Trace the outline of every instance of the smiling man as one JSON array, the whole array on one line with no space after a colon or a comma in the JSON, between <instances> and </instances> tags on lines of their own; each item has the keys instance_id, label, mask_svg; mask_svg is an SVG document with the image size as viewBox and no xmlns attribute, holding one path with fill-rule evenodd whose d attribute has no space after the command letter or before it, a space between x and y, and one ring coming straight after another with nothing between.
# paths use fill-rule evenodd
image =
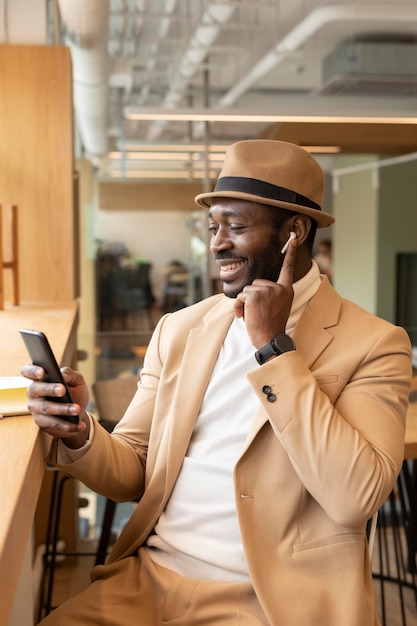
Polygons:
<instances>
[{"instance_id":1,"label":"smiling man","mask_svg":"<svg viewBox=\"0 0 417 626\"><path fill-rule=\"evenodd\" d=\"M138 500L138 504L104 565L94 568L90 587L52 613L43 623L70 626L97 624L118 626L171 624L185 626L376 626L377 622L365 525L391 492L403 460L405 417L411 374L411 346L406 331L374 316L339 296L311 258L316 228L331 225L333 218L321 210L324 174L315 159L302 148L285 142L255 140L238 142L229 149L215 191L197 195L196 204L207 208L212 251L218 264L224 292L162 318L151 339L137 392L125 415L110 435L87 412L88 390L82 375L66 367L63 371L75 404L56 404L46 397L64 395L64 386L40 382L44 370L27 365L21 371L35 382L29 387L29 407L38 425L55 439L47 459L98 492L117 501ZM81 416L78 426L64 420L68 414Z\"/></svg>"}]
</instances>

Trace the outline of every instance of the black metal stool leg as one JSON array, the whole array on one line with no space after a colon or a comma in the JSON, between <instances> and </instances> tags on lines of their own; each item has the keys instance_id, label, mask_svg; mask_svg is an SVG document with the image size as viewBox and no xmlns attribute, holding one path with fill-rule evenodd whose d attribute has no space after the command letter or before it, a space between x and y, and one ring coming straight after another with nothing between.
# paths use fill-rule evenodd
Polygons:
<instances>
[{"instance_id":1,"label":"black metal stool leg","mask_svg":"<svg viewBox=\"0 0 417 626\"><path fill-rule=\"evenodd\" d=\"M379 579L381 603L381 612L382 626L386 626L386 607L385 600L384 577L383 573L386 560L387 543L386 532L386 516L384 507L382 507L379 512L378 516L379 520L377 532L378 534L378 544L379 566L379 573L374 576Z\"/></svg>"},{"instance_id":2,"label":"black metal stool leg","mask_svg":"<svg viewBox=\"0 0 417 626\"><path fill-rule=\"evenodd\" d=\"M42 614L45 607L45 592L48 578L50 553L51 546L52 530L54 523L54 519L56 511L56 502L58 483L58 471L54 468L52 471L54 472L52 482L50 503L48 515L46 538L45 539L45 550L42 559L42 571L40 587L38 612L37 619L37 623L41 620L43 616Z\"/></svg>"},{"instance_id":3,"label":"black metal stool leg","mask_svg":"<svg viewBox=\"0 0 417 626\"><path fill-rule=\"evenodd\" d=\"M374 578L380 580L382 622L384 626L387 620L384 589L385 582L397 585L401 616L403 626L407 626L407 616L404 590L409 589L413 591L414 598L417 608L417 570L416 561L417 539L417 500L407 461L404 462L395 486L389 497L380 510L378 528L378 535L379 571L373 571ZM392 539L388 541L388 531ZM394 558L390 559L390 553Z\"/></svg>"},{"instance_id":4,"label":"black metal stool leg","mask_svg":"<svg viewBox=\"0 0 417 626\"><path fill-rule=\"evenodd\" d=\"M103 518L102 527L100 538L97 550L97 554L95 564L103 564L107 555L108 546L110 542L111 533L112 525L116 508L116 504L112 499L107 499Z\"/></svg>"},{"instance_id":5,"label":"black metal stool leg","mask_svg":"<svg viewBox=\"0 0 417 626\"><path fill-rule=\"evenodd\" d=\"M401 612L403 626L406 626L406 622L404 598L404 579L403 575L405 570L401 541L401 521L398 515L396 507L396 501L393 493L391 493L390 497L393 540L396 571L396 577L392 581L397 583L398 589Z\"/></svg>"},{"instance_id":6,"label":"black metal stool leg","mask_svg":"<svg viewBox=\"0 0 417 626\"><path fill-rule=\"evenodd\" d=\"M106 558L111 538L111 531L117 503L107 498L102 524L100 538L97 548L94 552L66 551L59 551L58 546L62 505L66 481L73 479L69 476L63 476L60 480L58 470L54 470L51 492L51 496L48 517L45 549L42 560L42 571L37 622L41 621L45 617L55 608L52 604L55 573L58 556L86 556L95 557L95 564L103 564Z\"/></svg>"},{"instance_id":7,"label":"black metal stool leg","mask_svg":"<svg viewBox=\"0 0 417 626\"><path fill-rule=\"evenodd\" d=\"M417 540L417 503L415 490L407 461L405 461L398 481L399 495L404 516L404 525L407 543L408 556L407 557L407 570L411 575L417 604L417 592L416 577L417 571L416 562Z\"/></svg>"},{"instance_id":8,"label":"black metal stool leg","mask_svg":"<svg viewBox=\"0 0 417 626\"><path fill-rule=\"evenodd\" d=\"M58 492L56 501L54 525L49 562L49 571L48 590L45 605L45 611L47 616L53 608L52 603L52 598L56 563L57 553L58 555L57 546L59 535L59 531L63 493L64 484L71 478L68 476L63 476L59 484Z\"/></svg>"}]
</instances>

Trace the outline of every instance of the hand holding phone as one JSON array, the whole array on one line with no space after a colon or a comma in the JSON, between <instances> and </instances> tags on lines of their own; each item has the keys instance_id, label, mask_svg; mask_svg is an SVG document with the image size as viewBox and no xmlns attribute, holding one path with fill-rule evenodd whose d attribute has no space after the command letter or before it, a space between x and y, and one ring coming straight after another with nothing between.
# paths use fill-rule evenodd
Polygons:
<instances>
[{"instance_id":1,"label":"hand holding phone","mask_svg":"<svg viewBox=\"0 0 417 626\"><path fill-rule=\"evenodd\" d=\"M66 392L64 396L47 396L50 401L62 403L73 403L69 389L63 377L47 338L43 332L35 330L25 329L21 329L20 334L25 344L33 364L42 367L46 373L41 381L53 383L60 383L66 388ZM78 423L80 416L72 415L62 415L59 417L72 423Z\"/></svg>"}]
</instances>

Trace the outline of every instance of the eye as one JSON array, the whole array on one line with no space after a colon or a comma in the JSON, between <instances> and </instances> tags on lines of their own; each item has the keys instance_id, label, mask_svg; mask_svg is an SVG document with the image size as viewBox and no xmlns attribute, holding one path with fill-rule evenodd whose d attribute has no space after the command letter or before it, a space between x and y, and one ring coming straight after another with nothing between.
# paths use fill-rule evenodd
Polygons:
<instances>
[{"instance_id":1,"label":"eye","mask_svg":"<svg viewBox=\"0 0 417 626\"><path fill-rule=\"evenodd\" d=\"M235 224L231 224L229 227L230 230L234 232L239 232L245 230L246 226Z\"/></svg>"},{"instance_id":2,"label":"eye","mask_svg":"<svg viewBox=\"0 0 417 626\"><path fill-rule=\"evenodd\" d=\"M212 235L215 235L218 229L218 225L214 224L209 224L208 228L208 232Z\"/></svg>"}]
</instances>

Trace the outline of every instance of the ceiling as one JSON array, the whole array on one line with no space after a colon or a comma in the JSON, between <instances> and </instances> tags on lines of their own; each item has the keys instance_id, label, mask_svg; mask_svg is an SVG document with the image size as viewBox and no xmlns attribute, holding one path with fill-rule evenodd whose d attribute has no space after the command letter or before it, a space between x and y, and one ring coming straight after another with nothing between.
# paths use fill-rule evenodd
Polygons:
<instances>
[{"instance_id":1,"label":"ceiling","mask_svg":"<svg viewBox=\"0 0 417 626\"><path fill-rule=\"evenodd\" d=\"M0 0L0 41L4 43L61 43L71 46L74 78L74 99L78 151L92 160L101 178L206 178L215 176L222 161L222 146L239 139L261 137L281 139L313 147L315 152L332 148L346 154L371 153L391 155L415 152L417 144L417 3L386 0L339 1L309 0L81 0ZM207 113L227 115L225 121L206 121ZM163 120L134 119L142 115L162 114ZM200 114L200 121L189 122L189 113ZM168 116L185 115L186 121L168 120Z\"/></svg>"}]
</instances>

